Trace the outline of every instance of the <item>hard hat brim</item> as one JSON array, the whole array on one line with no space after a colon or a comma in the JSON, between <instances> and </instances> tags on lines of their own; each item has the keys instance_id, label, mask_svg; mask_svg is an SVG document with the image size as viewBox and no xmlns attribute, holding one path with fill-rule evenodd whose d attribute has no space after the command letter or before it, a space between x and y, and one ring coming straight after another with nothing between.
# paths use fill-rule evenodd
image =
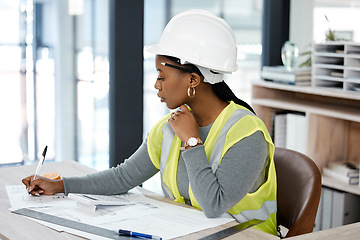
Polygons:
<instances>
[{"instance_id":1,"label":"hard hat brim","mask_svg":"<svg viewBox=\"0 0 360 240\"><path fill-rule=\"evenodd\" d=\"M144 47L144 50L150 53L158 55L168 55L160 49L157 45L157 43L151 43L153 44L149 44Z\"/></svg>"},{"instance_id":2,"label":"hard hat brim","mask_svg":"<svg viewBox=\"0 0 360 240\"><path fill-rule=\"evenodd\" d=\"M168 52L159 47L157 43L150 43L152 44L147 44L144 48L145 51L156 55L163 55L167 56L176 57L183 61L182 56L174 56L174 54ZM217 69L215 70L224 73L231 73L237 71L238 68L237 63L233 68L229 69ZM200 64L196 62L191 62L187 60L185 60L187 62L207 68L212 69L214 69L210 66L203 66L203 64Z\"/></svg>"}]
</instances>

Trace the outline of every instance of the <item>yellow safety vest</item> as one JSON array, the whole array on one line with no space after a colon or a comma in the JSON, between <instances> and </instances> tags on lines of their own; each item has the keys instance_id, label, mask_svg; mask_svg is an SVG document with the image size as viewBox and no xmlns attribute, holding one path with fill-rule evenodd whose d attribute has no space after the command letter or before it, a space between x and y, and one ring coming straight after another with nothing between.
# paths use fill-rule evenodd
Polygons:
<instances>
[{"instance_id":1,"label":"yellow safety vest","mask_svg":"<svg viewBox=\"0 0 360 240\"><path fill-rule=\"evenodd\" d=\"M205 152L214 173L215 173L223 157L229 148L244 138L251 135L257 131L261 131L269 145L269 150L270 162L268 166L267 178L257 191L248 194L228 211L238 222L242 223L254 219L263 220L264 222L253 227L276 236L277 234L276 213L277 209L276 194L276 173L273 158L275 149L270 136L263 122L244 107L238 105L231 101L229 105L222 111L213 124L204 143ZM164 195L178 202L185 202L179 192L176 179L178 162L180 153L181 141L174 133L168 121L169 115L165 115L151 130L148 137L147 142L148 153L154 166L160 170L161 174L161 182ZM192 206L201 209L192 191L189 185L189 195Z\"/></svg>"}]
</instances>

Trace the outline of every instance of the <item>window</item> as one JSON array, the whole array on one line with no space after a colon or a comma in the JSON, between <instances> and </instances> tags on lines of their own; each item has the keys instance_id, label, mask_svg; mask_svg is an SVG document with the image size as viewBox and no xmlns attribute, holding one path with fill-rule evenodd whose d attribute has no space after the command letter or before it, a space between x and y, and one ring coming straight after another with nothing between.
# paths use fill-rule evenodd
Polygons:
<instances>
[{"instance_id":1,"label":"window","mask_svg":"<svg viewBox=\"0 0 360 240\"><path fill-rule=\"evenodd\" d=\"M2 133L0 136L0 150L3 154L0 160L1 164L7 163L22 162L23 160L23 152L21 148L21 144L26 142L22 133L23 128L25 124L22 107L23 97L25 92L24 83L24 74L21 73L21 66L22 52L25 49L20 47L20 28L19 1L0 1L3 6L0 10L0 31L9 33L7 34L1 34L0 39L0 100L1 108L3 113L0 119L0 132Z\"/></svg>"},{"instance_id":2,"label":"window","mask_svg":"<svg viewBox=\"0 0 360 240\"><path fill-rule=\"evenodd\" d=\"M109 84L108 41L108 0L83 0L83 10L76 15L70 14L69 1L0 0L0 31L7 34L0 34L0 104L4 114L0 119L0 149L2 154L0 164L15 163L31 163L39 159L45 146L48 145L47 160L77 160L86 165L100 169L108 168L108 106L107 97Z\"/></svg>"},{"instance_id":3,"label":"window","mask_svg":"<svg viewBox=\"0 0 360 240\"><path fill-rule=\"evenodd\" d=\"M42 34L42 28L41 24L34 24L36 16L37 23L41 23L41 4L34 4L33 1L27 0L15 1L11 0L0 0L0 30L3 34L0 37L0 104L4 114L0 120L0 148L2 155L0 164L15 163L21 163L36 160L41 156L43 149L46 145L54 145L54 100L54 63L52 57L52 51L51 47L46 45ZM53 159L55 154L54 148L50 148L48 152L48 158Z\"/></svg>"},{"instance_id":4,"label":"window","mask_svg":"<svg viewBox=\"0 0 360 240\"><path fill-rule=\"evenodd\" d=\"M76 71L77 93L77 152L79 162L86 165L97 169L98 170L107 169L109 165L109 116L108 101L109 79L108 40L108 0L103 0L91 1L89 0L84 2L84 9L83 14L76 16Z\"/></svg>"}]
</instances>

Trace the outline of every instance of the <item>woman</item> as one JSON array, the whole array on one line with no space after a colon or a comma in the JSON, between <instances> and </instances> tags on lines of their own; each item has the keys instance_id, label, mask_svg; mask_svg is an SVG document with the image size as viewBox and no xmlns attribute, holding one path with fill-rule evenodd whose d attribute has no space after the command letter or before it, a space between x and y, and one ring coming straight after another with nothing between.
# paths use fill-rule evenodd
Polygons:
<instances>
[{"instance_id":1,"label":"woman","mask_svg":"<svg viewBox=\"0 0 360 240\"><path fill-rule=\"evenodd\" d=\"M266 221L254 227L264 231L276 235L276 179L273 159L274 147L263 123L255 114L250 106L236 97L223 80L223 75L236 71L236 42L232 30L224 20L204 11L190 10L177 15L167 25L158 43L147 46L146 50L157 55L155 59L158 76L155 84L160 100L166 104L169 109L178 109L160 120L151 130L146 140L133 155L122 164L114 168L83 177L66 178L56 181L50 181L42 178L31 181L31 176L23 179L23 183L32 194L53 194L58 192L71 193L115 194L123 193L147 180L160 170L162 188L165 196L201 209L207 217L217 217L226 212L230 213L240 222L258 219Z\"/></svg>"}]
</instances>

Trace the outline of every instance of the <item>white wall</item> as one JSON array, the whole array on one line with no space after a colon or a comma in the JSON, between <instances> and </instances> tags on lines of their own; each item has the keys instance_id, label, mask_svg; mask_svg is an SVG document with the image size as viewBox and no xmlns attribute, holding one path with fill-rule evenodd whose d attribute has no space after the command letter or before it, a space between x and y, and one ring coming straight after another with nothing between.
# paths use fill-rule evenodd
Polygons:
<instances>
[{"instance_id":1,"label":"white wall","mask_svg":"<svg viewBox=\"0 0 360 240\"><path fill-rule=\"evenodd\" d=\"M303 1L295 0L291 0L290 5L290 23L289 36L289 40L297 45L300 53L311 49L311 43L313 40L313 18L314 0L301 0ZM300 57L297 62L297 66L304 61L307 57Z\"/></svg>"}]
</instances>

